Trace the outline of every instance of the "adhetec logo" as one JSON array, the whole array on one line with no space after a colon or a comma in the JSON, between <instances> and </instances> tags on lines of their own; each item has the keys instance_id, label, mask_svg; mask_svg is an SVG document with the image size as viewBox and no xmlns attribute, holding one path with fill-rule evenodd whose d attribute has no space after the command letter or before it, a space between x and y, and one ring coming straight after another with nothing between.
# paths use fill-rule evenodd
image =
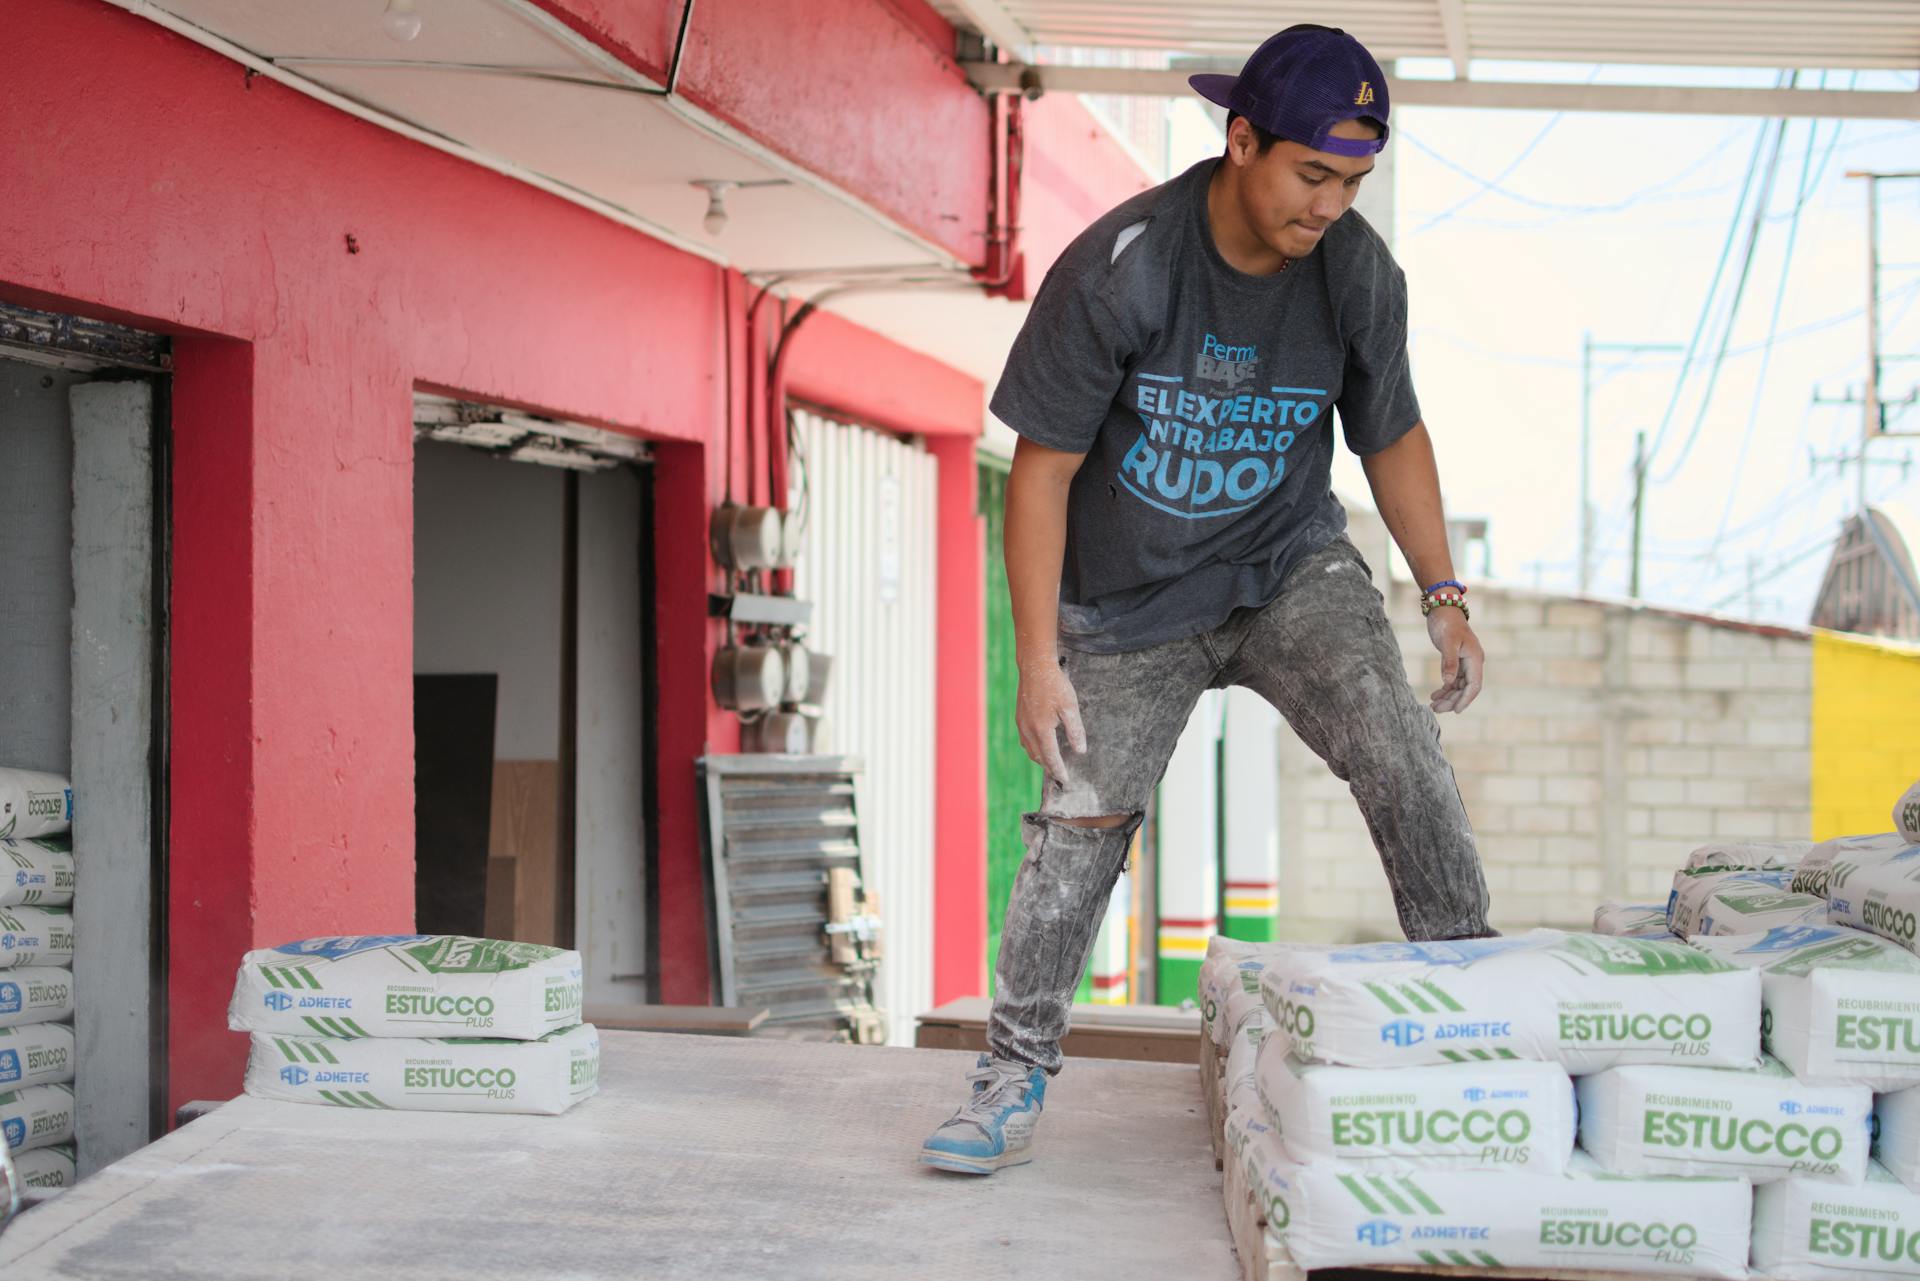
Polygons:
<instances>
[{"instance_id":1,"label":"adhetec logo","mask_svg":"<svg viewBox=\"0 0 1920 1281\"><path fill-rule=\"evenodd\" d=\"M289 1065L280 1069L279 1076L284 1083L293 1086L301 1086L307 1083L310 1078L310 1074L307 1069L296 1065Z\"/></svg>"},{"instance_id":2,"label":"adhetec logo","mask_svg":"<svg viewBox=\"0 0 1920 1281\"><path fill-rule=\"evenodd\" d=\"M266 1007L277 1012L290 1008L293 1003L293 998L284 992L270 991L264 995L263 1001Z\"/></svg>"},{"instance_id":3,"label":"adhetec logo","mask_svg":"<svg viewBox=\"0 0 1920 1281\"><path fill-rule=\"evenodd\" d=\"M1361 1243L1375 1247L1383 1247L1391 1245L1399 1241L1403 1232L1397 1225L1385 1220L1374 1220L1359 1225L1356 1229L1356 1239Z\"/></svg>"},{"instance_id":4,"label":"adhetec logo","mask_svg":"<svg viewBox=\"0 0 1920 1281\"><path fill-rule=\"evenodd\" d=\"M1401 1019L1386 1024L1381 1028L1380 1037L1383 1042L1404 1048L1419 1044L1426 1039L1424 1024L1413 1020Z\"/></svg>"},{"instance_id":5,"label":"adhetec logo","mask_svg":"<svg viewBox=\"0 0 1920 1281\"><path fill-rule=\"evenodd\" d=\"M1462 1092L1463 1098L1471 1102L1478 1102L1484 1100L1487 1096L1487 1091L1478 1087L1471 1087Z\"/></svg>"},{"instance_id":6,"label":"adhetec logo","mask_svg":"<svg viewBox=\"0 0 1920 1281\"><path fill-rule=\"evenodd\" d=\"M1790 1116L1799 1115L1803 1110L1802 1105L1796 1101L1790 1100L1784 1100L1779 1105L1779 1110L1784 1114Z\"/></svg>"},{"instance_id":7,"label":"adhetec logo","mask_svg":"<svg viewBox=\"0 0 1920 1281\"><path fill-rule=\"evenodd\" d=\"M26 1126L24 1120L17 1118L9 1118L4 1123L0 1123L0 1133L3 1133L8 1146L16 1148L23 1144L26 1138Z\"/></svg>"}]
</instances>

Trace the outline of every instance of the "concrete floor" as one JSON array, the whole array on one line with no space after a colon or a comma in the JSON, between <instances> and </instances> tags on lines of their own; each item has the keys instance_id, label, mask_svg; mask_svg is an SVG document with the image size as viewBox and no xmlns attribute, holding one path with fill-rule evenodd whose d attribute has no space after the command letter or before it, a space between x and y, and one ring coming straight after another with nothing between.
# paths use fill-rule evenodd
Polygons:
<instances>
[{"instance_id":1,"label":"concrete floor","mask_svg":"<svg viewBox=\"0 0 1920 1281\"><path fill-rule=\"evenodd\" d=\"M1237 1281L1193 1067L1077 1060L1052 1084L1033 1163L984 1178L939 1174L915 1163L919 1141L959 1103L971 1054L629 1033L604 1033L601 1094L560 1118L352 1111L240 1098L24 1215L0 1239L0 1277L162 1281L282 1278L558 1281L569 1278L1021 1278Z\"/></svg>"}]
</instances>

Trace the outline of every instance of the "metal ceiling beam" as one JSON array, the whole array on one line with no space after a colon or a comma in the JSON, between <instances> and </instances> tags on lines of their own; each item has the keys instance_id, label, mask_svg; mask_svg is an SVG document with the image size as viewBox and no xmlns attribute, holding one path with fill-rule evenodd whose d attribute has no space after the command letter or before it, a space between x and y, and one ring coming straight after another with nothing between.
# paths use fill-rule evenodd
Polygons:
<instances>
[{"instance_id":1,"label":"metal ceiling beam","mask_svg":"<svg viewBox=\"0 0 1920 1281\"><path fill-rule=\"evenodd\" d=\"M1438 0L1438 8L1449 57L1453 64L1455 80L1466 80L1471 51L1463 0Z\"/></svg>"},{"instance_id":2,"label":"metal ceiling beam","mask_svg":"<svg viewBox=\"0 0 1920 1281\"><path fill-rule=\"evenodd\" d=\"M1025 60L1035 42L1032 33L1009 13L999 0L953 0L955 7L971 24L996 46L1017 60Z\"/></svg>"},{"instance_id":3,"label":"metal ceiling beam","mask_svg":"<svg viewBox=\"0 0 1920 1281\"><path fill-rule=\"evenodd\" d=\"M1658 114L1696 114L1769 118L1883 119L1920 120L1920 92L1705 88L1393 79L1388 84L1393 105ZM1043 91L1112 95L1184 97L1190 93L1186 72L1108 67L1028 66L971 62L962 65L974 86L986 93L1019 93L1030 89L1021 79L1026 76Z\"/></svg>"}]
</instances>

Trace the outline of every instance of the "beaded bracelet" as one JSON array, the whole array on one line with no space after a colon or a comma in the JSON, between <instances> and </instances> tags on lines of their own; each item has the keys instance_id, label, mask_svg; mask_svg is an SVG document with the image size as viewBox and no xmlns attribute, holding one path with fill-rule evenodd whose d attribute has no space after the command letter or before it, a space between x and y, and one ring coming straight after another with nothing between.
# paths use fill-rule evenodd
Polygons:
<instances>
[{"instance_id":1,"label":"beaded bracelet","mask_svg":"<svg viewBox=\"0 0 1920 1281\"><path fill-rule=\"evenodd\" d=\"M1422 616L1429 616L1435 607L1450 607L1459 608L1465 621L1470 621L1470 612L1463 598L1454 596L1442 597L1423 596L1421 606Z\"/></svg>"},{"instance_id":2,"label":"beaded bracelet","mask_svg":"<svg viewBox=\"0 0 1920 1281\"><path fill-rule=\"evenodd\" d=\"M1468 590L1464 583L1450 579L1438 582L1428 587L1423 590L1423 597L1430 596L1436 591L1444 587L1452 587L1457 589L1464 595Z\"/></svg>"}]
</instances>

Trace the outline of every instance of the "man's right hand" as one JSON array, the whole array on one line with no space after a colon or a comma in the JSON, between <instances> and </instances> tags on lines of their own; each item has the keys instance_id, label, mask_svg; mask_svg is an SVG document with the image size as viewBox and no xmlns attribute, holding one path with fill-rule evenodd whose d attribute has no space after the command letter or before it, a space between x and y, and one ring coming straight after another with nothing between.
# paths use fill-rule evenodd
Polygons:
<instances>
[{"instance_id":1,"label":"man's right hand","mask_svg":"<svg viewBox=\"0 0 1920 1281\"><path fill-rule=\"evenodd\" d=\"M1064 729L1069 746L1077 753L1085 753L1087 745L1076 694L1057 658L1022 665L1016 704L1016 721L1022 746L1032 760L1043 767L1057 783L1065 784L1067 780L1066 766L1060 749L1058 731Z\"/></svg>"}]
</instances>

